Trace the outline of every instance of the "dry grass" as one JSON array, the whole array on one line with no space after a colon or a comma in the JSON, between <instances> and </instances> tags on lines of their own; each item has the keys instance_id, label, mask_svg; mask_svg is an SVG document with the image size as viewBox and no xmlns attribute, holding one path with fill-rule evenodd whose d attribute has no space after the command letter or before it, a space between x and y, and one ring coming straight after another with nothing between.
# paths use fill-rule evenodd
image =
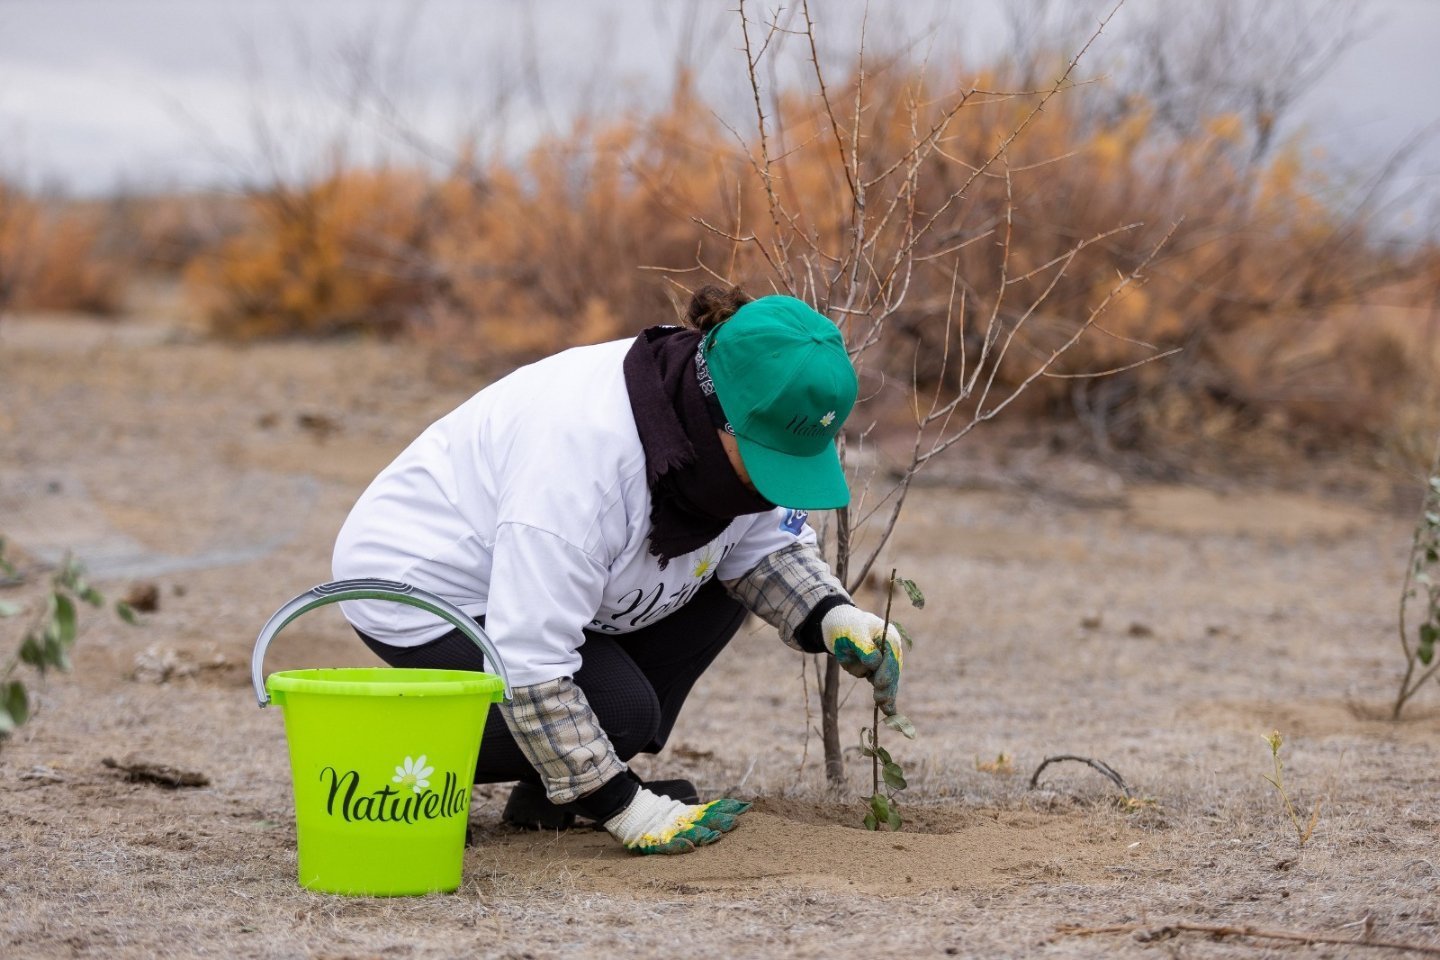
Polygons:
<instances>
[{"instance_id":1,"label":"dry grass","mask_svg":"<svg viewBox=\"0 0 1440 960\"><path fill-rule=\"evenodd\" d=\"M502 790L478 790L471 816L481 841L466 853L464 887L455 895L396 900L332 899L294 885L293 822L280 716L255 709L242 668L259 625L281 601L326 576L333 532L365 482L419 428L470 391L425 383L422 351L368 343L264 344L241 349L134 336L134 331L20 322L0 328L0 377L13 399L0 414L0 516L27 555L137 539L141 555L93 554L112 594L127 586L126 564L159 558L160 609L140 632L95 620L78 645L76 671L47 685L42 714L0 753L0 947L6 956L516 956L947 955L990 957L1293 956L1297 948L1186 935L1164 943L1057 936L1061 924L1216 922L1440 944L1440 866L1434 852L1440 688L1422 693L1403 724L1379 720L1397 677L1391 618L1406 521L1368 505L1235 487L1225 491L1134 487L1095 468L1040 454L998 471L980 447L945 467L957 477L991 476L991 490L937 486L918 491L890 556L931 598L907 623L918 639L903 697L922 738L896 747L913 785L902 798L913 829L894 836L857 830L866 770L852 762L852 796L827 797L812 735L807 768L799 659L763 630L745 631L699 683L668 751L640 767L760 798L741 830L699 855L660 861L622 857L600 834L522 835L498 827ZM325 610L277 640L272 668L369 660ZM1327 798L1317 830L1303 851L1265 776L1270 729L1284 732L1287 788L1299 807ZM211 787L178 793L121 781L99 761L130 754L209 774ZM1125 813L1111 785L1079 764L1050 767L1038 792L1025 782L1043 757L1064 751L1106 759L1152 804ZM156 643L201 662L220 652L233 665L160 684L131 679L136 662ZM325 437L298 425L298 412L325 412L338 426ZM862 695L846 704L841 729L857 730L869 717ZM1011 755L1016 776L977 771L974 759ZM50 372L79 355L62 384Z\"/></svg>"}]
</instances>

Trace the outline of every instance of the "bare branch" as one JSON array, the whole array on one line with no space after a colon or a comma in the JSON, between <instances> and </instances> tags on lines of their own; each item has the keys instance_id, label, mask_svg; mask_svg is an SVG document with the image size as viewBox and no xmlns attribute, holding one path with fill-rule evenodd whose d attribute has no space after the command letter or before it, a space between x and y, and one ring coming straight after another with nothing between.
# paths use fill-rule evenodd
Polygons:
<instances>
[{"instance_id":1,"label":"bare branch","mask_svg":"<svg viewBox=\"0 0 1440 960\"><path fill-rule=\"evenodd\" d=\"M787 258L784 254L783 232L781 228L780 202L776 194L772 175L766 121L761 95L761 88L756 72L756 67L770 40L769 36L758 54L753 52L744 0L739 0L738 12L740 16L748 76L754 103L761 155L758 169L766 191L775 236L774 241L780 249L781 256L772 258L767 253L767 259L787 285L793 285L793 279ZM772 26L771 37L778 27Z\"/></svg>"},{"instance_id":2,"label":"bare branch","mask_svg":"<svg viewBox=\"0 0 1440 960\"><path fill-rule=\"evenodd\" d=\"M937 438L929 450L920 457L919 463L927 462L950 447L980 423L991 419L1008 406L1051 367L1061 356L1077 342L1107 308L1116 296L1131 285L1173 234L1179 225L1178 220L1139 264L1108 292L1103 301L1091 310L1086 319L1064 343L1052 351L1050 355L1001 401L988 411L978 405L969 423L953 436Z\"/></svg>"},{"instance_id":3,"label":"bare branch","mask_svg":"<svg viewBox=\"0 0 1440 960\"><path fill-rule=\"evenodd\" d=\"M1054 96L1067 87L1070 76L1091 46L1105 29L1125 0L1121 0L1099 23L1080 50L1069 62L1061 75L1020 122L1007 136L991 156L956 190L951 193L916 234L915 243L927 234L956 200L963 196L975 179L1007 153L1011 144L1024 132Z\"/></svg>"},{"instance_id":4,"label":"bare branch","mask_svg":"<svg viewBox=\"0 0 1440 960\"><path fill-rule=\"evenodd\" d=\"M1083 249L1123 232L1129 231L1144 225L1140 222L1133 222L1122 226L1114 228L1081 240L1064 254L1056 257L1025 274L1006 281L1009 284L1018 283L1031 278L1058 263L1068 263Z\"/></svg>"},{"instance_id":5,"label":"bare branch","mask_svg":"<svg viewBox=\"0 0 1440 960\"><path fill-rule=\"evenodd\" d=\"M1053 379L1091 379L1103 377L1131 370L1152 362L1158 361L1183 352L1184 347L1176 347L1141 359L1125 365L1104 370L1080 373L1061 373L1045 372L1043 376Z\"/></svg>"},{"instance_id":6,"label":"bare branch","mask_svg":"<svg viewBox=\"0 0 1440 960\"><path fill-rule=\"evenodd\" d=\"M809 44L811 61L823 104L836 142L837 151L852 200L859 202L859 191L851 167L852 162L858 164L858 151L853 151L848 158L838 121L835 115L822 69L819 60L814 23L811 17L808 0L802 0L802 11L805 22L804 34ZM863 32L862 34L862 59L863 57Z\"/></svg>"}]
</instances>

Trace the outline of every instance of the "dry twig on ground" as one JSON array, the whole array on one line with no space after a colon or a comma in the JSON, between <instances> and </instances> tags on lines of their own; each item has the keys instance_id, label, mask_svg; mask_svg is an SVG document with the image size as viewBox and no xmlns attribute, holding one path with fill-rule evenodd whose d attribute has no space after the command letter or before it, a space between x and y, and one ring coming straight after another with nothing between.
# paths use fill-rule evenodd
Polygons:
<instances>
[{"instance_id":1,"label":"dry twig on ground","mask_svg":"<svg viewBox=\"0 0 1440 960\"><path fill-rule=\"evenodd\" d=\"M1039 778L1044 769L1052 763L1067 761L1073 761L1083 763L1093 768L1116 784L1122 791L1127 799L1133 796L1131 790L1120 774L1106 763L1102 761L1076 755L1056 755L1045 758L1035 770L1029 782L1029 788L1034 789L1038 788Z\"/></svg>"},{"instance_id":2,"label":"dry twig on ground","mask_svg":"<svg viewBox=\"0 0 1440 960\"><path fill-rule=\"evenodd\" d=\"M1440 947L1412 943L1366 938L1358 939L1308 932L1267 930L1245 925L1229 925L1175 922L1156 926L1149 924L1124 924L1095 927L1063 926L1056 931L1059 936L1087 936L1105 934L1133 934L1144 942L1152 942L1171 938L1185 932L1204 933L1216 938L1235 937L1278 940L1307 944L1324 944L1368 947L1397 950L1440 956Z\"/></svg>"}]
</instances>

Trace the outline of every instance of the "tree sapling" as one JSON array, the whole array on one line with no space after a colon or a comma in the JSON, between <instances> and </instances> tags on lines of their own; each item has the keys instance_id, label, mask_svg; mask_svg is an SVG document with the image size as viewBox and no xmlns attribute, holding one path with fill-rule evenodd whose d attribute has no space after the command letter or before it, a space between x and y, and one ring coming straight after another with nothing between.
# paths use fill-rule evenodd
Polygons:
<instances>
[{"instance_id":1,"label":"tree sapling","mask_svg":"<svg viewBox=\"0 0 1440 960\"><path fill-rule=\"evenodd\" d=\"M893 795L908 787L903 769L878 742L879 731L882 725L880 707L876 704L871 727L861 727L861 754L872 759L872 795L866 799L867 807L863 822L867 830L879 830L882 823L892 831L898 831L904 823ZM908 650L913 641L899 623L890 620L894 589L897 583L902 586L913 606L923 608L925 600L923 594L913 580L897 579L896 571L892 569L887 590L886 608L880 643L888 644L888 631L892 622ZM902 713L884 718L884 724L913 740L916 734L913 725Z\"/></svg>"},{"instance_id":2,"label":"tree sapling","mask_svg":"<svg viewBox=\"0 0 1440 960\"><path fill-rule=\"evenodd\" d=\"M69 653L78 633L78 607L82 603L98 608L105 605L105 597L85 580L83 566L68 555L53 576L41 607L23 636L18 650L0 672L0 744L33 715L33 704L24 682L15 675L21 664L29 666L42 676L50 669L68 671L70 667ZM8 580L19 581L19 575L14 565L5 556L5 541L0 537L0 572ZM121 601L114 604L114 610L121 619L132 625L137 623L136 615L128 603ZM0 601L0 619L16 616L23 611L24 607L9 601Z\"/></svg>"},{"instance_id":3,"label":"tree sapling","mask_svg":"<svg viewBox=\"0 0 1440 960\"><path fill-rule=\"evenodd\" d=\"M1414 531L1399 603L1398 619L1399 637L1406 665L1392 710L1392 720L1399 720L1405 704L1440 668L1440 663L1436 663L1436 647L1440 640L1440 437L1438 437ZM1414 601L1416 623L1407 623Z\"/></svg>"}]
</instances>

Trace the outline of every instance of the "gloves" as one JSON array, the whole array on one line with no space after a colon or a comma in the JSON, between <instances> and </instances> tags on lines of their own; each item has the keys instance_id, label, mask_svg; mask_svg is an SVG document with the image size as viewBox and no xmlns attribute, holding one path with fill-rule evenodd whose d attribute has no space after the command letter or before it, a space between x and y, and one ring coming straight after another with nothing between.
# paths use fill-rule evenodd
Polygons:
<instances>
[{"instance_id":1,"label":"gloves","mask_svg":"<svg viewBox=\"0 0 1440 960\"><path fill-rule=\"evenodd\" d=\"M733 828L739 815L749 809L750 803L727 798L695 806L687 805L641 787L629 805L604 823L605 828L631 851L640 854L673 854L686 853L717 840Z\"/></svg>"},{"instance_id":2,"label":"gloves","mask_svg":"<svg viewBox=\"0 0 1440 960\"><path fill-rule=\"evenodd\" d=\"M821 630L824 644L845 670L853 676L869 679L873 686L874 700L885 715L894 716L897 712L896 701L903 659L902 638L892 623L882 638L881 633L885 624L879 617L847 604L837 606L825 613L821 621Z\"/></svg>"}]
</instances>

